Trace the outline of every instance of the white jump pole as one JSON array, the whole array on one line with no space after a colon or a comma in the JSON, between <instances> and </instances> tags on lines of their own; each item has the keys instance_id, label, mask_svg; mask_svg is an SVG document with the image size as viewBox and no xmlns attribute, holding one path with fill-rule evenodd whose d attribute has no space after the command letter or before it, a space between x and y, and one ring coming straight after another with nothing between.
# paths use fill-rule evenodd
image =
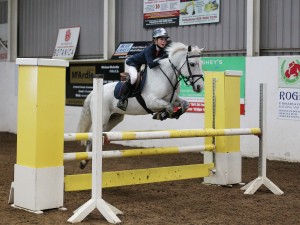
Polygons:
<instances>
[{"instance_id":1,"label":"white jump pole","mask_svg":"<svg viewBox=\"0 0 300 225\"><path fill-rule=\"evenodd\" d=\"M114 224L122 222L115 214L123 214L122 212L102 199L102 149L103 145L102 134L102 108L103 86L103 75L94 75L93 84L93 103L94 101L93 110L93 121L92 125L93 133L93 138L92 142L93 146L92 165L92 194L91 199L84 204L75 211L73 216L68 219L68 222L75 223L80 222L95 209L98 209L108 222Z\"/></svg>"},{"instance_id":2,"label":"white jump pole","mask_svg":"<svg viewBox=\"0 0 300 225\"><path fill-rule=\"evenodd\" d=\"M259 111L260 109L259 119L259 123L262 134L259 139L259 152L258 173L258 177L240 189L245 190L244 194L254 194L258 189L261 185L265 185L268 189L276 195L281 195L285 193L279 188L270 180L267 178L266 173L266 169L267 147L267 140L266 142L267 134L267 85L265 84L260 84L260 104Z\"/></svg>"}]
</instances>

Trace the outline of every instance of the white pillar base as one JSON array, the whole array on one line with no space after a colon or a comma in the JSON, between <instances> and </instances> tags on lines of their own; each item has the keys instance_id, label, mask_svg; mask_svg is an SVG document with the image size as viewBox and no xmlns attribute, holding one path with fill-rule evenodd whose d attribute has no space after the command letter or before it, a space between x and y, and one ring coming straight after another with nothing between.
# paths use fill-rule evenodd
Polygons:
<instances>
[{"instance_id":1,"label":"white pillar base","mask_svg":"<svg viewBox=\"0 0 300 225\"><path fill-rule=\"evenodd\" d=\"M260 176L243 187L240 189L245 190L244 194L254 194L258 189L261 185L265 185L268 189L276 195L281 195L285 193L270 180L266 177L262 176Z\"/></svg>"},{"instance_id":2,"label":"white pillar base","mask_svg":"<svg viewBox=\"0 0 300 225\"><path fill-rule=\"evenodd\" d=\"M39 168L33 168L16 164L15 165L14 181L13 183L11 192L13 195L13 199L8 200L14 203L12 207L21 208L25 210L39 213L43 210L58 208L63 208L64 181L64 167L62 166L57 167Z\"/></svg>"},{"instance_id":3,"label":"white pillar base","mask_svg":"<svg viewBox=\"0 0 300 225\"><path fill-rule=\"evenodd\" d=\"M98 209L99 211L109 223L113 223L114 224L119 223L122 221L115 215L118 214L123 214L123 212L118 209L110 204L106 202L102 199L91 199L81 206L76 210L74 211L74 215L68 219L68 222L75 223L80 222L95 209Z\"/></svg>"},{"instance_id":4,"label":"white pillar base","mask_svg":"<svg viewBox=\"0 0 300 225\"><path fill-rule=\"evenodd\" d=\"M215 154L215 172L211 172L211 176L207 177L204 178L204 183L222 185L227 185L241 183L242 170L241 153L242 152L216 153L208 152L204 152L204 163L209 163L213 162L213 154Z\"/></svg>"}]
</instances>

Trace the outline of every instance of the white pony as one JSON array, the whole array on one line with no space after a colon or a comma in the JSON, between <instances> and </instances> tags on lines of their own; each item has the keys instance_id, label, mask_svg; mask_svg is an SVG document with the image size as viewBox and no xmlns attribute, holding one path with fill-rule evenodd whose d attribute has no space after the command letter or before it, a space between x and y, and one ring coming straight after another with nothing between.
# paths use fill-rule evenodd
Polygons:
<instances>
[{"instance_id":1,"label":"white pony","mask_svg":"<svg viewBox=\"0 0 300 225\"><path fill-rule=\"evenodd\" d=\"M140 94L140 95L144 100L146 107L142 107L135 97L128 98L128 105L126 111L120 110L117 106L118 100L114 96L114 90L118 82L110 83L104 85L103 100L103 106L101 106L103 111L103 132L109 131L112 129L124 119L124 115L142 115L150 113L155 113L154 118L160 119L171 118L175 118L177 119L188 109L189 103L178 96L179 92L179 84L181 80L192 87L194 92L201 92L204 87L204 80L202 68L202 63L200 59L200 55L203 50L198 48L197 46L193 47L185 45L179 42L174 42L166 50L168 54L168 58L162 59L160 61L160 66L152 69L147 69L146 83ZM89 132L92 124L92 113L93 97L92 99L93 92L91 92L85 100L82 110L77 130L78 133L82 133ZM85 167L87 161L83 160L81 163L81 168ZM90 151L90 142L87 147L87 151ZM178 110L174 112L174 108L179 108Z\"/></svg>"}]
</instances>

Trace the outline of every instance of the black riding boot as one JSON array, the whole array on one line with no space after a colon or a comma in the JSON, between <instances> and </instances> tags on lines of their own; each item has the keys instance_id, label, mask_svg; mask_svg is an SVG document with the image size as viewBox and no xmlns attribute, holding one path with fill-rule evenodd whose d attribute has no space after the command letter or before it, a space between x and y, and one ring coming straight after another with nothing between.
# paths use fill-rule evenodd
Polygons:
<instances>
[{"instance_id":1,"label":"black riding boot","mask_svg":"<svg viewBox=\"0 0 300 225\"><path fill-rule=\"evenodd\" d=\"M117 103L117 107L122 110L125 111L126 111L126 110L128 103L128 97L130 93L132 86L130 82L130 80L127 81L122 84L121 91L121 96L119 102Z\"/></svg>"}]
</instances>

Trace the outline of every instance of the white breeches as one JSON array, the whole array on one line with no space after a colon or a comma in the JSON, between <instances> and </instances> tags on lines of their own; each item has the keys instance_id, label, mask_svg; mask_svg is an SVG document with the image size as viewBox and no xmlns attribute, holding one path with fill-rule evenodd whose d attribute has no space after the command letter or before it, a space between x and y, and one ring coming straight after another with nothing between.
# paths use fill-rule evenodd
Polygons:
<instances>
[{"instance_id":1,"label":"white breeches","mask_svg":"<svg viewBox=\"0 0 300 225\"><path fill-rule=\"evenodd\" d=\"M137 81L137 70L134 66L130 66L125 63L125 72L128 72L130 76L130 81L132 85L136 83L135 82Z\"/></svg>"}]
</instances>

